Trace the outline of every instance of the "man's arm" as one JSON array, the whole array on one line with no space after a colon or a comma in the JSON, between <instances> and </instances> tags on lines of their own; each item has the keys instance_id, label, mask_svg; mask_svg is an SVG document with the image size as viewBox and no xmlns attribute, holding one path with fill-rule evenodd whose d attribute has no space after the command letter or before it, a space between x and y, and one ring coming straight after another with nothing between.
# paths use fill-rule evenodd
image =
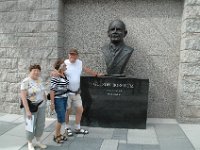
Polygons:
<instances>
[{"instance_id":1,"label":"man's arm","mask_svg":"<svg viewBox=\"0 0 200 150\"><path fill-rule=\"evenodd\" d=\"M93 76L97 76L98 74L98 73L94 71L87 67L83 67L83 71L88 74Z\"/></svg>"},{"instance_id":2,"label":"man's arm","mask_svg":"<svg viewBox=\"0 0 200 150\"><path fill-rule=\"evenodd\" d=\"M87 67L83 67L83 71L88 74L96 77L103 76L103 74L101 73L97 73L99 72L94 71Z\"/></svg>"}]
</instances>

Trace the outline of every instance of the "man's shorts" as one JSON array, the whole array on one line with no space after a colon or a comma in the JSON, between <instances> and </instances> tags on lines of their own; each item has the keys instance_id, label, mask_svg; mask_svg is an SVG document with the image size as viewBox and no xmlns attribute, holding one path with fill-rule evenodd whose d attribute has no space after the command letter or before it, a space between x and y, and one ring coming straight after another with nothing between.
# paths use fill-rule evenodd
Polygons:
<instances>
[{"instance_id":1,"label":"man's shorts","mask_svg":"<svg viewBox=\"0 0 200 150\"><path fill-rule=\"evenodd\" d=\"M67 104L68 102L67 109L68 109L72 107L72 106L75 107L82 107L82 100L80 94L75 94L77 95L73 94L69 94L68 96L68 100Z\"/></svg>"},{"instance_id":2,"label":"man's shorts","mask_svg":"<svg viewBox=\"0 0 200 150\"><path fill-rule=\"evenodd\" d=\"M55 106L55 110L57 114L57 119L59 123L64 123L65 121L65 116L67 104L67 99L69 98L66 97L62 97L64 98L55 98L55 102L54 100Z\"/></svg>"}]
</instances>

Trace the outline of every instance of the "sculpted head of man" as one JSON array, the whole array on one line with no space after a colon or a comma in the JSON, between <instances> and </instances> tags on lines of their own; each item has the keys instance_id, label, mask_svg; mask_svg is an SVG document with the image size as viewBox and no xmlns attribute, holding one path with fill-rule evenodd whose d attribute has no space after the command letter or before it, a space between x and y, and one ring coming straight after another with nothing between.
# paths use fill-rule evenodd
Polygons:
<instances>
[{"instance_id":1,"label":"sculpted head of man","mask_svg":"<svg viewBox=\"0 0 200 150\"><path fill-rule=\"evenodd\" d=\"M122 42L124 37L126 36L127 32L126 27L123 21L119 20L115 20L113 21L109 24L108 31L108 37L110 37L111 42L114 43Z\"/></svg>"}]
</instances>

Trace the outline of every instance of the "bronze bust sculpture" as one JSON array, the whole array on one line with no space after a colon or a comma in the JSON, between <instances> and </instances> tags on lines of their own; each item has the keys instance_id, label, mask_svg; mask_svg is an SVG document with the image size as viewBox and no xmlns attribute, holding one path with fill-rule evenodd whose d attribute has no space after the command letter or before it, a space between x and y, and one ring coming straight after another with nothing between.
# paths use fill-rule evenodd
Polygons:
<instances>
[{"instance_id":1,"label":"bronze bust sculpture","mask_svg":"<svg viewBox=\"0 0 200 150\"><path fill-rule=\"evenodd\" d=\"M114 20L109 24L108 31L108 36L110 39L110 43L102 47L102 52L103 52L107 68L107 73L108 75L117 74L123 74L124 70L129 59L134 49L126 45L125 44L123 39L127 34L126 26L125 25L123 21L119 20Z\"/></svg>"}]
</instances>

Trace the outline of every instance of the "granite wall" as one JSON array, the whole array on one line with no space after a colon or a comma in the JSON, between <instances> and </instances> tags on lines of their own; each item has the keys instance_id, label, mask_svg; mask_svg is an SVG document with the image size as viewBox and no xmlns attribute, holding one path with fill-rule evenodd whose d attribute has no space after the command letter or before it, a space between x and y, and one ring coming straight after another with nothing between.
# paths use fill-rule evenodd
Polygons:
<instances>
[{"instance_id":1,"label":"granite wall","mask_svg":"<svg viewBox=\"0 0 200 150\"><path fill-rule=\"evenodd\" d=\"M49 76L49 69L52 69L52 62L61 54L57 52L62 48L62 40L60 40L60 33L62 33L60 28L62 21L59 15L63 6L62 1L54 0L0 0L0 64L0 106L0 112L17 113L20 111L18 106L19 96L19 84L22 79L26 77L28 72L28 68L30 64L37 63L41 64L42 68L42 76L46 81Z\"/></svg>"},{"instance_id":2,"label":"granite wall","mask_svg":"<svg viewBox=\"0 0 200 150\"><path fill-rule=\"evenodd\" d=\"M178 119L179 120L183 122L200 122L200 66L200 12L200 0L185 0L182 22L181 39L180 57L179 78L178 85L177 110L176 114Z\"/></svg>"},{"instance_id":3,"label":"granite wall","mask_svg":"<svg viewBox=\"0 0 200 150\"><path fill-rule=\"evenodd\" d=\"M45 80L48 80L49 72L52 68L52 63L59 57L66 57L66 52L69 48L74 47L78 48L80 52L80 56L85 65L100 72L105 72L105 64L100 49L104 44L109 42L107 35L107 27L111 20L118 19L123 20L127 26L128 34L125 39L126 43L135 49L126 69L126 74L138 78L149 78L150 82L149 96L148 117L178 118L181 121L199 121L200 114L199 93L199 45L200 13L199 15L200 0L120 0L0 0L0 85L0 112L19 113L18 105L19 95L19 83L28 74L28 66L33 63L40 63L42 66L42 75Z\"/></svg>"},{"instance_id":4,"label":"granite wall","mask_svg":"<svg viewBox=\"0 0 200 150\"><path fill-rule=\"evenodd\" d=\"M100 52L101 47L105 44L109 42L109 38L107 36L107 29L110 22L115 19L120 19L124 21L127 26L128 33L125 39L126 43L135 49L127 67L126 74L138 78L148 78L150 81L149 96L148 117L167 117L171 118L175 117L176 102L177 96L177 86L178 76L179 56L181 35L181 22L183 7L183 1L179 0L150 0L146 1L136 0L91 0L66 0L65 7L65 48L75 47L78 48L81 53L80 57L86 65L94 69L102 72L105 71L104 59Z\"/></svg>"}]
</instances>

